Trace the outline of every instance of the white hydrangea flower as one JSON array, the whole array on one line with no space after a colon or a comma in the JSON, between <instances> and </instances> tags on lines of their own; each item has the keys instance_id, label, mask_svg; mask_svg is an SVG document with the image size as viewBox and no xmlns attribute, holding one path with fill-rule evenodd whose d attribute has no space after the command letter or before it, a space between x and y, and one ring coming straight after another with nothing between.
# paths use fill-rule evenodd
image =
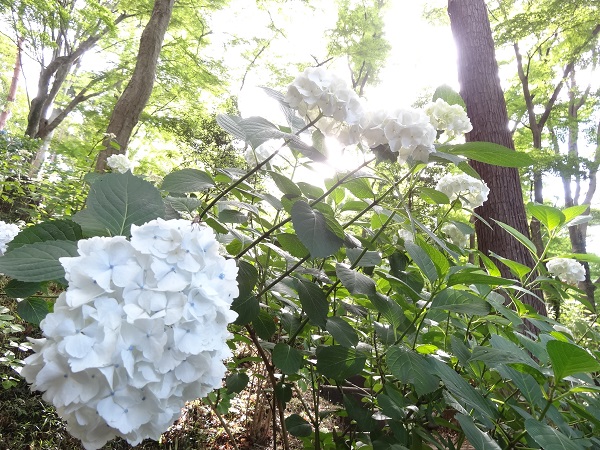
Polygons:
<instances>
[{"instance_id":1,"label":"white hydrangea flower","mask_svg":"<svg viewBox=\"0 0 600 450\"><path fill-rule=\"evenodd\" d=\"M585 269L582 264L573 259L567 258L555 258L550 260L546 263L547 269L553 276L555 276L565 283L572 285L576 285L581 281L585 281Z\"/></svg>"},{"instance_id":2,"label":"white hydrangea flower","mask_svg":"<svg viewBox=\"0 0 600 450\"><path fill-rule=\"evenodd\" d=\"M324 67L308 68L289 85L285 100L291 107L297 109L303 117L315 117L320 112L326 117L330 117L339 122L344 122L350 125L357 124L362 115L362 104L357 94L347 86L345 82L334 74L327 71Z\"/></svg>"},{"instance_id":3,"label":"white hydrangea flower","mask_svg":"<svg viewBox=\"0 0 600 450\"><path fill-rule=\"evenodd\" d=\"M124 154L115 154L107 157L107 165L115 172L121 173L125 173L130 170L132 173L135 167L135 163L131 160Z\"/></svg>"},{"instance_id":4,"label":"white hydrangea flower","mask_svg":"<svg viewBox=\"0 0 600 450\"><path fill-rule=\"evenodd\" d=\"M452 202L459 197L463 205L472 209L479 207L488 199L489 189L485 182L469 176L465 174L446 174L438 182L436 186L437 190L447 195Z\"/></svg>"},{"instance_id":5,"label":"white hydrangea flower","mask_svg":"<svg viewBox=\"0 0 600 450\"><path fill-rule=\"evenodd\" d=\"M383 123L383 131L392 152L398 152L398 162L403 163L410 159L427 162L430 153L434 151L433 145L436 135L436 131L429 122L429 118L421 111L413 109L399 109L388 116Z\"/></svg>"},{"instance_id":6,"label":"white hydrangea flower","mask_svg":"<svg viewBox=\"0 0 600 450\"><path fill-rule=\"evenodd\" d=\"M226 370L222 360L232 355L226 343L230 336L226 326L238 317L230 308L232 301L239 295L236 263L221 256L212 229L192 225L189 221L157 219L139 227L133 225L131 242L123 237L97 237L78 242L78 257L60 259L70 287L58 297L53 311L40 324L45 338L31 340L35 353L27 358L21 373L33 388L44 392L42 397L55 405L60 416L65 419L69 433L82 440L85 449L97 449L118 435L134 446L146 438L157 439L177 418L186 400L202 397L220 385Z\"/></svg>"},{"instance_id":7,"label":"white hydrangea flower","mask_svg":"<svg viewBox=\"0 0 600 450\"><path fill-rule=\"evenodd\" d=\"M14 239L14 237L21 231L17 225L4 222L5 221L0 221L0 256L3 255L7 248L7 244Z\"/></svg>"},{"instance_id":8,"label":"white hydrangea flower","mask_svg":"<svg viewBox=\"0 0 600 450\"><path fill-rule=\"evenodd\" d=\"M414 242L414 237L413 233L409 231L404 229L400 229L398 232L399 237L405 242Z\"/></svg>"},{"instance_id":9,"label":"white hydrangea flower","mask_svg":"<svg viewBox=\"0 0 600 450\"><path fill-rule=\"evenodd\" d=\"M455 224L451 223L446 223L442 228L442 230L452 242L454 244L462 248L466 248L469 243L469 236L462 233L462 232Z\"/></svg>"},{"instance_id":10,"label":"white hydrangea flower","mask_svg":"<svg viewBox=\"0 0 600 450\"><path fill-rule=\"evenodd\" d=\"M429 117L431 123L436 130L444 130L447 142L455 137L471 131L473 127L464 109L459 105L450 105L439 97L436 101L427 105L424 110Z\"/></svg>"}]
</instances>

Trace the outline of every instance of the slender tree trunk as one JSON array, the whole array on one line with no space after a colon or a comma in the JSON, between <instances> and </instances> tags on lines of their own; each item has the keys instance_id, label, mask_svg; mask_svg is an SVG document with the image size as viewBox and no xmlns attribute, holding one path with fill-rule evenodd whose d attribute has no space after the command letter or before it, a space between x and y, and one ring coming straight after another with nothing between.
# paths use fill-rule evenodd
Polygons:
<instances>
[{"instance_id":1,"label":"slender tree trunk","mask_svg":"<svg viewBox=\"0 0 600 450\"><path fill-rule=\"evenodd\" d=\"M116 153L125 153L133 129L139 120L140 115L150 97L153 88L157 65L163 41L172 13L174 0L155 0L152 15L141 36L136 65L130 81L116 104L107 129L107 141L105 141L105 149L100 152L95 168L97 172L104 172L106 168L106 162L108 157ZM116 142L119 146L118 150L109 144Z\"/></svg>"},{"instance_id":2,"label":"slender tree trunk","mask_svg":"<svg viewBox=\"0 0 600 450\"><path fill-rule=\"evenodd\" d=\"M17 89L21 70L21 57L23 38L19 38L17 44L17 55L10 87L5 108L0 115L0 130L3 130L11 114L11 105L15 102Z\"/></svg>"},{"instance_id":3,"label":"slender tree trunk","mask_svg":"<svg viewBox=\"0 0 600 450\"><path fill-rule=\"evenodd\" d=\"M484 0L449 0L448 7L452 30L458 51L458 72L461 88L460 92L465 102L474 129L466 136L467 141L484 141L496 143L514 149L514 145L508 125L508 116L505 102L498 75L498 69L490 25ZM525 235L529 235L518 169L499 167L472 161L472 165L491 189L487 203L477 209L477 213L490 224L492 229L478 219L475 224L479 250L488 256L492 252L533 268L533 257L526 248L491 220L496 219L513 227ZM527 296L522 299L541 314L547 315L545 303L532 296ZM500 271L504 277L513 278L508 268L499 262Z\"/></svg>"}]
</instances>

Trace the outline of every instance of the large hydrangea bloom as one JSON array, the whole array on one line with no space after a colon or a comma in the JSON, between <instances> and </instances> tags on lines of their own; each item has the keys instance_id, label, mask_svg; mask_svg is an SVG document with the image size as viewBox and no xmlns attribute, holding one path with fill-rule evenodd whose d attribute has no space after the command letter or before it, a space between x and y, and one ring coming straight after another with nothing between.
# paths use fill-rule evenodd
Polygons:
<instances>
[{"instance_id":1,"label":"large hydrangea bloom","mask_svg":"<svg viewBox=\"0 0 600 450\"><path fill-rule=\"evenodd\" d=\"M107 164L114 172L121 173L125 173L129 171L133 172L135 165L134 161L130 160L126 155L122 154L115 154L107 157Z\"/></svg>"},{"instance_id":2,"label":"large hydrangea bloom","mask_svg":"<svg viewBox=\"0 0 600 450\"><path fill-rule=\"evenodd\" d=\"M8 243L13 240L15 236L19 233L20 229L17 225L4 222L5 221L0 221L0 255L3 255L6 250Z\"/></svg>"},{"instance_id":3,"label":"large hydrangea bloom","mask_svg":"<svg viewBox=\"0 0 600 450\"><path fill-rule=\"evenodd\" d=\"M230 337L226 327L238 316L229 307L239 293L236 279L237 267L234 260L227 260L218 254L218 244L211 229L193 225L189 221L157 219L139 227L133 226L131 242L123 237L96 237L78 242L79 257L61 258L70 287L58 297L54 310L41 323L45 338L32 341L35 353L27 358L21 373L36 390L44 391L43 398L56 406L58 412L66 421L69 432L83 441L85 449L98 449L117 435L134 445L146 438L158 439L179 415L186 400L202 397L220 385L226 369L222 360L232 355L225 341Z\"/></svg>"},{"instance_id":4,"label":"large hydrangea bloom","mask_svg":"<svg viewBox=\"0 0 600 450\"><path fill-rule=\"evenodd\" d=\"M469 207L473 209L482 205L487 199L490 191L486 183L473 177L463 174L446 174L438 182L435 189L446 194L451 202L460 197L463 206Z\"/></svg>"},{"instance_id":5,"label":"large hydrangea bloom","mask_svg":"<svg viewBox=\"0 0 600 450\"><path fill-rule=\"evenodd\" d=\"M455 137L471 131L473 127L464 109L459 105L451 105L439 98L435 102L428 104L425 108L425 112L429 117L432 125L438 130L443 130L446 136L446 140L451 140Z\"/></svg>"},{"instance_id":6,"label":"large hydrangea bloom","mask_svg":"<svg viewBox=\"0 0 600 450\"><path fill-rule=\"evenodd\" d=\"M585 281L585 269L582 264L573 259L567 258L555 258L548 261L546 265L549 272L564 282L571 285L576 285L581 281Z\"/></svg>"}]
</instances>

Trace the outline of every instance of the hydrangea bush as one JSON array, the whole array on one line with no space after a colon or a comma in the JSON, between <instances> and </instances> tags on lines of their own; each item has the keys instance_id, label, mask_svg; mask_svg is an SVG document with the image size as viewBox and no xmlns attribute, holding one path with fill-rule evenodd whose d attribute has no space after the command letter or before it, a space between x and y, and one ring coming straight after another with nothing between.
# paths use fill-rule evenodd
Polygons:
<instances>
[{"instance_id":1,"label":"hydrangea bush","mask_svg":"<svg viewBox=\"0 0 600 450\"><path fill-rule=\"evenodd\" d=\"M424 110L376 111L353 93L343 81L323 68L305 70L283 94L265 89L280 104L288 123L274 124L262 118L220 115L217 122L246 147L248 170L223 168L213 173L187 167L167 175L157 187L130 173L113 173L93 178L85 208L70 219L39 223L20 232L0 259L0 271L13 278L8 292L43 292L49 280L66 287L41 325L46 337L34 343L36 350L21 373L55 405L71 431L93 449L116 435L135 443L146 437L156 438L173 421L184 401L216 389L225 396L240 393L249 382L246 360L249 345L269 385L268 403L284 450L290 449L290 434L301 440L307 449L458 449L467 439L476 449L543 448L586 449L600 446L600 401L594 378L600 370L597 332L587 329L584 341L575 340L569 330L522 303L523 295L540 295L539 288L565 299L582 299L580 291L549 276L543 263L551 256L584 258L580 255L550 255L550 243L571 224L581 220L585 207L558 208L530 204L527 211L542 223L549 241L539 250L529 239L503 223L497 225L522 243L538 263L531 269L499 255L483 255L469 245L476 208L485 202L490 191L466 159L525 167L531 160L504 147L485 143L447 144L471 127L463 111L438 99ZM320 182L317 175L297 179L300 168L316 171L329 152L323 135L337 139L349 153L357 155L356 167ZM323 411L319 394L325 387L341 393L340 407ZM20 302L41 315L47 313L45 301L33 296ZM327 428L322 423L328 413L347 417L340 427ZM289 412L288 404L294 394L301 398L302 411ZM228 351L242 341L245 357ZM509 267L512 278L500 277L500 264ZM229 358L225 387L220 387L225 372L222 359ZM576 274L572 264L560 274ZM287 157L272 163L284 151Z\"/></svg>"}]
</instances>

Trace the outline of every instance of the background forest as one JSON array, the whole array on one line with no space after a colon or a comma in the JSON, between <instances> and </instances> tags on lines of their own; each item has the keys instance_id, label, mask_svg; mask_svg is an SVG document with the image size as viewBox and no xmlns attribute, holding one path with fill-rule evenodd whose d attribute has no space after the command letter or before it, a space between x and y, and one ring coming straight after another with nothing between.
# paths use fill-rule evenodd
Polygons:
<instances>
[{"instance_id":1,"label":"background forest","mask_svg":"<svg viewBox=\"0 0 600 450\"><path fill-rule=\"evenodd\" d=\"M378 0L40 1L0 0L0 349L0 448L83 448L128 448L138 443L143 448L455 449L600 449L600 333L597 310L600 271L597 178L600 161L599 2L578 0L405 2Z\"/></svg>"}]
</instances>

